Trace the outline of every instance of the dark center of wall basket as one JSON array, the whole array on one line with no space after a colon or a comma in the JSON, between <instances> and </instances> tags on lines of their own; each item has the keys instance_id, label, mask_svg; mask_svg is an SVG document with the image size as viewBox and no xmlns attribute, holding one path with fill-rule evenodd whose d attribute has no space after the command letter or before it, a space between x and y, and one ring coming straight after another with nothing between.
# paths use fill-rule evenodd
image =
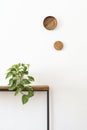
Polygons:
<instances>
[{"instance_id":1,"label":"dark center of wall basket","mask_svg":"<svg viewBox=\"0 0 87 130\"><path fill-rule=\"evenodd\" d=\"M48 30L52 30L56 28L57 24L57 21L55 17L51 16L47 16L44 20L43 23L44 27Z\"/></svg>"},{"instance_id":2,"label":"dark center of wall basket","mask_svg":"<svg viewBox=\"0 0 87 130\"><path fill-rule=\"evenodd\" d=\"M56 41L54 44L54 48L57 50L62 50L63 46L63 43L60 41Z\"/></svg>"}]
</instances>

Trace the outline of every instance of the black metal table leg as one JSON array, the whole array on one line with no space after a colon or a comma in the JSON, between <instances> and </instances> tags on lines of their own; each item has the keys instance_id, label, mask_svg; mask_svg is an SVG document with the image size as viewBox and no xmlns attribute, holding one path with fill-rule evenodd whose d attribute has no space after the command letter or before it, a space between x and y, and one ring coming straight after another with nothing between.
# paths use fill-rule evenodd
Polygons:
<instances>
[{"instance_id":1,"label":"black metal table leg","mask_svg":"<svg viewBox=\"0 0 87 130\"><path fill-rule=\"evenodd\" d=\"M49 130L49 90L47 90L47 130Z\"/></svg>"}]
</instances>

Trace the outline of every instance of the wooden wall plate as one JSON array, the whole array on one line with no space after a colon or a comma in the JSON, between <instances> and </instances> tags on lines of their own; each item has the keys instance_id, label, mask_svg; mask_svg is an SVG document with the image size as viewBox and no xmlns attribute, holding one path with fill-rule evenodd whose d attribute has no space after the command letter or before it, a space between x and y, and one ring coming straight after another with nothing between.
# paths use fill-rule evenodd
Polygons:
<instances>
[{"instance_id":1,"label":"wooden wall plate","mask_svg":"<svg viewBox=\"0 0 87 130\"><path fill-rule=\"evenodd\" d=\"M62 50L63 46L63 43L60 41L56 41L54 44L54 48L57 50Z\"/></svg>"},{"instance_id":2,"label":"wooden wall plate","mask_svg":"<svg viewBox=\"0 0 87 130\"><path fill-rule=\"evenodd\" d=\"M56 28L57 24L57 21L55 17L51 16L47 16L44 20L43 23L44 27L48 30L52 30Z\"/></svg>"}]
</instances>

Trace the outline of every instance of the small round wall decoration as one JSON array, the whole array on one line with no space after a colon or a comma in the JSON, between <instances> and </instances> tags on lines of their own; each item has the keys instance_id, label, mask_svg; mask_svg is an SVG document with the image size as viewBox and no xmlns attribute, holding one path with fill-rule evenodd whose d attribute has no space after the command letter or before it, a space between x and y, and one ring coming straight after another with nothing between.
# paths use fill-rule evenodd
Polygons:
<instances>
[{"instance_id":1,"label":"small round wall decoration","mask_svg":"<svg viewBox=\"0 0 87 130\"><path fill-rule=\"evenodd\" d=\"M62 50L63 48L63 42L59 41L56 41L54 44L54 48L57 50Z\"/></svg>"},{"instance_id":2,"label":"small round wall decoration","mask_svg":"<svg viewBox=\"0 0 87 130\"><path fill-rule=\"evenodd\" d=\"M55 17L51 16L47 16L44 20L43 23L44 27L48 30L52 30L56 28L57 24L57 21Z\"/></svg>"}]
</instances>

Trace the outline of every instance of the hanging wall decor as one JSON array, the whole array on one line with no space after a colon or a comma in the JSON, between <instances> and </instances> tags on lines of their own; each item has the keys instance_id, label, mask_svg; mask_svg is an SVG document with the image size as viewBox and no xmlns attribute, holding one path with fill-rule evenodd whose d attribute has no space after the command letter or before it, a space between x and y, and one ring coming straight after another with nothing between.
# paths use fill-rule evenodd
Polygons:
<instances>
[{"instance_id":1,"label":"hanging wall decor","mask_svg":"<svg viewBox=\"0 0 87 130\"><path fill-rule=\"evenodd\" d=\"M52 30L56 28L57 24L57 21L55 17L51 16L47 16L44 20L43 22L43 26L48 30Z\"/></svg>"},{"instance_id":2,"label":"hanging wall decor","mask_svg":"<svg viewBox=\"0 0 87 130\"><path fill-rule=\"evenodd\" d=\"M60 41L56 41L54 44L54 48L57 50L62 50L63 46L63 43Z\"/></svg>"}]
</instances>

